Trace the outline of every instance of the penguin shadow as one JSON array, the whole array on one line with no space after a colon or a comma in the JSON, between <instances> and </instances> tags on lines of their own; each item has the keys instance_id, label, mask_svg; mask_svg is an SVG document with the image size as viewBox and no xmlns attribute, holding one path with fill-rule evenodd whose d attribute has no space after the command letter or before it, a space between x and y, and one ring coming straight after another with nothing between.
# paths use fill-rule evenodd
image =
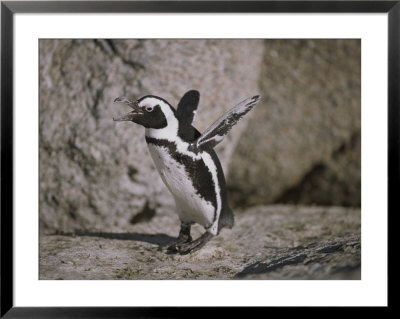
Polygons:
<instances>
[{"instance_id":1,"label":"penguin shadow","mask_svg":"<svg viewBox=\"0 0 400 319\"><path fill-rule=\"evenodd\" d=\"M80 232L73 232L67 233L61 232L63 233L57 232L52 235L62 236L75 237L79 236L82 237L98 237L108 239L126 240L133 241L151 243L149 244L157 245L159 249L164 247L173 242L176 238L173 237L166 234L153 234L131 233L119 233L91 232L84 231Z\"/></svg>"}]
</instances>

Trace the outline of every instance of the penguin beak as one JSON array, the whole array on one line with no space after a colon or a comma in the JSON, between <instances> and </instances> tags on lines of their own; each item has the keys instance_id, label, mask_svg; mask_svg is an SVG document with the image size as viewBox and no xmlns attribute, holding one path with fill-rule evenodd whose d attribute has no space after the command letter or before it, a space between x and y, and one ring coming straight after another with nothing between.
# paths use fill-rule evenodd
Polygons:
<instances>
[{"instance_id":1,"label":"penguin beak","mask_svg":"<svg viewBox=\"0 0 400 319\"><path fill-rule=\"evenodd\" d=\"M129 99L125 97L119 97L114 100L114 103L119 102L117 103L122 103L127 105L133 109L132 111L126 114L117 117L113 117L114 122L115 121L132 121L139 115L144 115L143 111L139 108L137 101L134 101Z\"/></svg>"}]
</instances>

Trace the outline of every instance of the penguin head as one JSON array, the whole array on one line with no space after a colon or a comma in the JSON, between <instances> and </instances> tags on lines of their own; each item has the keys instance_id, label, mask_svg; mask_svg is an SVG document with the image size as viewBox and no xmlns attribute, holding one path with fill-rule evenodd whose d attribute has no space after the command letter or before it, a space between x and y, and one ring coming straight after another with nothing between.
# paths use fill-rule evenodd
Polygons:
<instances>
[{"instance_id":1,"label":"penguin head","mask_svg":"<svg viewBox=\"0 0 400 319\"><path fill-rule=\"evenodd\" d=\"M148 95L143 97L138 100L132 100L125 97L118 97L113 101L125 104L131 107L132 111L126 114L113 118L114 121L131 121L141 125L147 128L159 129L168 126L168 118L175 115L172 108L164 99L156 96Z\"/></svg>"}]
</instances>

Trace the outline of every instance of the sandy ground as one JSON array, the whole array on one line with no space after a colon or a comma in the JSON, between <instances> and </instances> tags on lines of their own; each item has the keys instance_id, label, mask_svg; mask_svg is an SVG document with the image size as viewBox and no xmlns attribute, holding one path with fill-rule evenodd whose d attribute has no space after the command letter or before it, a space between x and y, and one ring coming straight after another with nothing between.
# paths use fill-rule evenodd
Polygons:
<instances>
[{"instance_id":1,"label":"sandy ground","mask_svg":"<svg viewBox=\"0 0 400 319\"><path fill-rule=\"evenodd\" d=\"M279 206L260 206L236 212L236 224L232 230L222 230L219 236L215 237L200 251L184 256L166 253L165 247L179 233L179 222L175 214L171 211L155 216L151 221L132 225L130 232L118 233L103 231L49 234L40 234L40 257L39 278L60 280L93 279L99 280L106 279L147 279L151 280L162 279L320 279L361 279L361 220L360 209L337 207L314 207L281 205ZM203 230L196 225L191 233L194 238L200 235Z\"/></svg>"}]
</instances>

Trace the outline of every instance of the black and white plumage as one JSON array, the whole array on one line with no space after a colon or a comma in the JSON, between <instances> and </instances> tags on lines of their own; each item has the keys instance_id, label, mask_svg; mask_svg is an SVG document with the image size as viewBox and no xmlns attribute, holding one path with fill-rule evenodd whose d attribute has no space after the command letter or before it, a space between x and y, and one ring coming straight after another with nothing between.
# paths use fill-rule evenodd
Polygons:
<instances>
[{"instance_id":1,"label":"black and white plumage","mask_svg":"<svg viewBox=\"0 0 400 319\"><path fill-rule=\"evenodd\" d=\"M181 221L181 231L176 241L169 246L169 250L184 254L198 250L224 227L232 228L234 223L233 213L228 204L225 180L222 168L219 160L213 149L227 134L234 125L248 112L252 109L259 100L259 96L254 96L243 101L218 119L202 134L194 128L192 124L199 100L199 93L192 89L183 96L176 110L165 100L157 96L149 95L143 97L136 101L121 97L114 100L128 105L133 109L130 113L114 118L115 121L131 121L145 126L145 136L152 158L163 181L173 196L175 200L178 215ZM198 223L207 230L200 238L192 241L190 234L190 226L194 223Z\"/></svg>"}]
</instances>

